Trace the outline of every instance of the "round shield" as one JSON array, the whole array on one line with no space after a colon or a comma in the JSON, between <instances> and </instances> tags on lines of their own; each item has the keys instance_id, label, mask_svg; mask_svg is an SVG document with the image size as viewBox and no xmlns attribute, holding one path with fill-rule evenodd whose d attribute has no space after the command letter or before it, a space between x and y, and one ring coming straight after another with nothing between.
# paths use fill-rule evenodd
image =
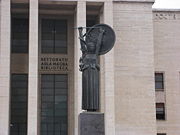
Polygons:
<instances>
[{"instance_id":1,"label":"round shield","mask_svg":"<svg viewBox=\"0 0 180 135\"><path fill-rule=\"evenodd\" d=\"M86 35L86 43L91 42L95 43L96 44L98 40L99 34L100 29L103 29L104 31L103 37L102 38L101 47L99 53L99 55L101 55L105 54L110 51L113 47L115 42L115 33L113 29L109 26L105 24L99 24L95 25L91 28L89 30Z\"/></svg>"}]
</instances>

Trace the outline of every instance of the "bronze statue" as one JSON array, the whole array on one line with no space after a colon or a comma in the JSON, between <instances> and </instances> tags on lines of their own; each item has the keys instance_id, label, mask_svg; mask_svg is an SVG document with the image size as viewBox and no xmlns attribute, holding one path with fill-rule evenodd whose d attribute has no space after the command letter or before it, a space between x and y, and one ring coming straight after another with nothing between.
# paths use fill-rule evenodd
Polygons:
<instances>
[{"instance_id":1,"label":"bronze statue","mask_svg":"<svg viewBox=\"0 0 180 135\"><path fill-rule=\"evenodd\" d=\"M82 108L83 110L92 111L97 111L99 108L99 72L100 68L98 58L99 55L104 54L111 50L114 44L115 40L115 34L113 30L107 25L103 24L99 24L92 27L91 28L88 32L83 35L82 30L83 32L83 27L78 27L79 33L79 37L81 45L82 56L80 59L80 71L82 71ZM109 36L111 37L107 39L108 35L106 34L113 34ZM111 40L110 42L106 40Z\"/></svg>"}]
</instances>

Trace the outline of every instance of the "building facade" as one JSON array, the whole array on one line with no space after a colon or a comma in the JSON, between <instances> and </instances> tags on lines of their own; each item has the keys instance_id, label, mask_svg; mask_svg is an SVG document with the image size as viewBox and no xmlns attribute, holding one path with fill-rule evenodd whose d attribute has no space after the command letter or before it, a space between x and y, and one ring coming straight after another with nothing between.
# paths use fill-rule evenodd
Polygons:
<instances>
[{"instance_id":1,"label":"building facade","mask_svg":"<svg viewBox=\"0 0 180 135\"><path fill-rule=\"evenodd\" d=\"M152 9L153 0L1 0L0 3L0 135L78 135L79 130L78 123L78 116L83 110L81 109L82 91L81 73L79 70L79 59L81 55L77 26L92 26L99 23L104 23L112 26L116 34L116 42L114 48L104 56L100 56L100 64L101 68L100 73L100 112L105 114L105 135L176 135L180 134L180 62L178 61L180 49L180 10Z\"/></svg>"}]
</instances>

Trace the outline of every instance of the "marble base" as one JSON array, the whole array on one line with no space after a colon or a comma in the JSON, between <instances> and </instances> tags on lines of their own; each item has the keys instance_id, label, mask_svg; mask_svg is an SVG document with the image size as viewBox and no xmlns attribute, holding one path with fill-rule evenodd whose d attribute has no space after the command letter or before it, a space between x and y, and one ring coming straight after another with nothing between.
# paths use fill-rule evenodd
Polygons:
<instances>
[{"instance_id":1,"label":"marble base","mask_svg":"<svg viewBox=\"0 0 180 135\"><path fill-rule=\"evenodd\" d=\"M80 133L79 135L105 135L104 124L104 115L103 113L95 112L82 112L84 113L80 113L79 117L79 121Z\"/></svg>"}]
</instances>

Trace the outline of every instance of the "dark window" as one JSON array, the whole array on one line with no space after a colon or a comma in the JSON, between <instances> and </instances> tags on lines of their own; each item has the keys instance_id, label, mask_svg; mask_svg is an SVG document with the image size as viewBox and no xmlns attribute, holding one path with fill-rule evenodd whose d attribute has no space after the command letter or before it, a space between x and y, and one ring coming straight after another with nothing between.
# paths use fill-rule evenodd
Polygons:
<instances>
[{"instance_id":1,"label":"dark window","mask_svg":"<svg viewBox=\"0 0 180 135\"><path fill-rule=\"evenodd\" d=\"M26 74L12 74L11 79L11 127L10 134L13 135L27 135L27 100L28 82L28 75Z\"/></svg>"},{"instance_id":2,"label":"dark window","mask_svg":"<svg viewBox=\"0 0 180 135\"><path fill-rule=\"evenodd\" d=\"M155 89L158 90L163 90L164 88L164 80L163 73L155 73Z\"/></svg>"},{"instance_id":3,"label":"dark window","mask_svg":"<svg viewBox=\"0 0 180 135\"><path fill-rule=\"evenodd\" d=\"M95 25L96 23L97 25L96 21L97 22L96 20L88 20L87 19L86 24L87 27L91 27ZM89 29L90 28L87 28L87 32Z\"/></svg>"},{"instance_id":4,"label":"dark window","mask_svg":"<svg viewBox=\"0 0 180 135\"><path fill-rule=\"evenodd\" d=\"M67 88L67 75L42 75L41 80L41 124L41 135L67 135Z\"/></svg>"},{"instance_id":5,"label":"dark window","mask_svg":"<svg viewBox=\"0 0 180 135\"><path fill-rule=\"evenodd\" d=\"M12 38L11 47L12 53L28 53L28 42L29 28L28 19L22 18L12 18Z\"/></svg>"},{"instance_id":6,"label":"dark window","mask_svg":"<svg viewBox=\"0 0 180 135\"><path fill-rule=\"evenodd\" d=\"M156 103L156 119L159 120L165 120L165 108L164 103Z\"/></svg>"},{"instance_id":7,"label":"dark window","mask_svg":"<svg viewBox=\"0 0 180 135\"><path fill-rule=\"evenodd\" d=\"M44 53L60 53L64 54L67 53L67 21L63 20L57 20L43 19L42 22L42 26L41 43L41 52Z\"/></svg>"},{"instance_id":8,"label":"dark window","mask_svg":"<svg viewBox=\"0 0 180 135\"><path fill-rule=\"evenodd\" d=\"M88 20L86 21L87 27L91 27L96 24L97 24L96 21L97 20Z\"/></svg>"},{"instance_id":9,"label":"dark window","mask_svg":"<svg viewBox=\"0 0 180 135\"><path fill-rule=\"evenodd\" d=\"M157 135L166 135L166 133L157 133Z\"/></svg>"}]
</instances>

